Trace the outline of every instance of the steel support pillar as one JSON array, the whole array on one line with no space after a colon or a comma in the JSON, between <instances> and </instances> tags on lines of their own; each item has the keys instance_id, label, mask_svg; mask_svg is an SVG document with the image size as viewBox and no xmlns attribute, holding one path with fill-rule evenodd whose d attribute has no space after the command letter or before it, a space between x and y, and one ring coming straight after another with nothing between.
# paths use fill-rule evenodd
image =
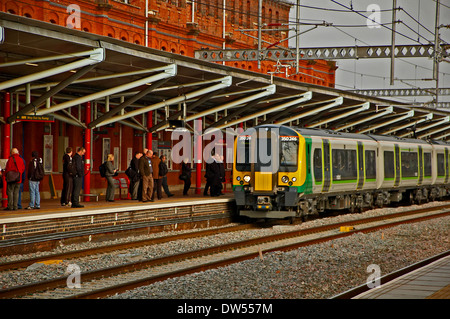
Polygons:
<instances>
[{"instance_id":1,"label":"steel support pillar","mask_svg":"<svg viewBox=\"0 0 450 319\"><path fill-rule=\"evenodd\" d=\"M87 128L85 130L85 149L86 149L84 165L85 174L84 179L84 194L90 194L91 178L91 129ZM87 102L85 105L85 123L87 127L91 121L91 102ZM90 202L90 197L85 195L84 199L86 202Z\"/></svg>"},{"instance_id":2,"label":"steel support pillar","mask_svg":"<svg viewBox=\"0 0 450 319\"><path fill-rule=\"evenodd\" d=\"M10 155L11 143L11 124L3 124L2 147L2 159L8 159ZM4 95L4 104L3 108L4 112L3 114L5 120L11 115L11 94L7 91ZM2 195L3 200L2 201L2 207L7 207L7 185L6 180L4 177L2 180L3 184ZM4 167L1 169L5 169Z\"/></svg>"}]
</instances>

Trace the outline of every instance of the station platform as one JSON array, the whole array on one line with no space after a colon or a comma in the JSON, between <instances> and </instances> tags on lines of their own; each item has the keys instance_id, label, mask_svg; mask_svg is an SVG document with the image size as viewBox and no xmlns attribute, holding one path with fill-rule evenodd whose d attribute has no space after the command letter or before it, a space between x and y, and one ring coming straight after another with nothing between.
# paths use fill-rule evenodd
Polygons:
<instances>
[{"instance_id":1,"label":"station platform","mask_svg":"<svg viewBox=\"0 0 450 319\"><path fill-rule=\"evenodd\" d=\"M353 299L450 299L450 256L446 256L435 261L427 265L379 286L378 288L374 288L352 298Z\"/></svg>"},{"instance_id":2,"label":"station platform","mask_svg":"<svg viewBox=\"0 0 450 319\"><path fill-rule=\"evenodd\" d=\"M218 197L204 196L190 191L189 196L184 196L180 193L174 191L174 196L169 198L164 194L162 199L144 203L136 200L123 199L112 202L106 202L105 197L100 195L98 202L92 197L89 201L82 201L83 208L74 208L60 205L60 199L47 199L41 200L40 209L10 211L0 210L0 252L5 253L25 253L26 249L18 250L18 246L26 246L37 245L43 250L47 249L45 242L49 243L59 239L65 243L75 242L80 240L99 240L101 234L108 233L112 239L118 232L125 233L147 233L165 230L178 230L193 227L209 227L230 222L234 211L234 198L231 192ZM25 209L29 204L22 200L22 205ZM187 226L193 222L198 224Z\"/></svg>"}]
</instances>

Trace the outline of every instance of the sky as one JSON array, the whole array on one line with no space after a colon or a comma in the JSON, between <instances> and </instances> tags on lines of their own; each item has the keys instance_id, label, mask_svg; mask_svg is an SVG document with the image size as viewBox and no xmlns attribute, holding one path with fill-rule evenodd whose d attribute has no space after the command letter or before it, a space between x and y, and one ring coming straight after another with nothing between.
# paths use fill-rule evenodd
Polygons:
<instances>
[{"instance_id":1,"label":"sky","mask_svg":"<svg viewBox=\"0 0 450 319\"><path fill-rule=\"evenodd\" d=\"M334 25L329 27L321 26L300 36L300 47L327 47L346 46L391 45L391 39L392 31L383 27L370 29L367 25L367 17L371 15L372 11L367 12L368 6L373 5L378 6L381 10L379 14L380 22L391 29L393 0L300 0L300 19L302 23L321 23L325 21ZM435 88L437 81L425 80L432 78L433 60L426 58L395 58L395 81L393 86L390 85L390 59L382 59L336 60L338 68L336 72L336 88L347 90L371 89L408 88ZM397 0L397 7L402 7L397 12L397 20L402 20L397 25L396 44L425 44L434 43L436 0ZM439 87L444 88L450 88L450 62L440 62ZM450 25L450 0L441 0L439 24ZM432 96L426 97L392 97L388 99L414 103L427 102L433 100ZM450 44L450 29L440 28L440 38ZM296 0L290 0L294 5L291 11L291 22L295 22L296 6ZM439 102L450 102L450 96L439 96ZM365 17L346 9L352 6L355 11L360 11ZM305 31L312 26L302 26L299 31ZM329 10L307 8L303 6L324 8ZM290 47L295 46L295 41L290 41Z\"/></svg>"}]
</instances>

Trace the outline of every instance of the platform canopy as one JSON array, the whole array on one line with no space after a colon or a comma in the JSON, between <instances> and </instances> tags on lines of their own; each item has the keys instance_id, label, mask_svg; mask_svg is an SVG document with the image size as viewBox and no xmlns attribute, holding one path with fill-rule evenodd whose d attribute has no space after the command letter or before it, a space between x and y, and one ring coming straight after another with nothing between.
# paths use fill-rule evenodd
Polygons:
<instances>
[{"instance_id":1,"label":"platform canopy","mask_svg":"<svg viewBox=\"0 0 450 319\"><path fill-rule=\"evenodd\" d=\"M194 119L202 119L203 128L216 127L220 129L240 126L248 127L263 123L273 123L312 128L325 128L343 132L387 134L409 137L415 133L420 137L446 140L450 137L449 113L432 109L421 108L399 102L271 76L157 50L115 39L97 35L6 13L0 13L0 93L10 92L21 96L10 117L1 119L4 123L14 123L20 115L52 115L58 120L86 128L96 128L115 122L119 122L145 132L155 132L169 128L174 120L185 121L187 129L192 129ZM74 107L83 107L86 102L93 103L93 121L87 124L81 117L74 117L70 111ZM153 123L148 123L145 114L153 110Z\"/></svg>"}]
</instances>

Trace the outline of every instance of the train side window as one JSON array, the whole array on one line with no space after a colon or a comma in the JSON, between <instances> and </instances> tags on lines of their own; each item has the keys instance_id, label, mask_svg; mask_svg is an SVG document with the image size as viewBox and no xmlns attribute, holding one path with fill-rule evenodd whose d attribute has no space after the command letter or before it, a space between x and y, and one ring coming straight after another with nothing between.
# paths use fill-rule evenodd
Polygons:
<instances>
[{"instance_id":1,"label":"train side window","mask_svg":"<svg viewBox=\"0 0 450 319\"><path fill-rule=\"evenodd\" d=\"M365 153L365 163L366 179L376 179L376 160L375 151L373 150L366 150Z\"/></svg>"},{"instance_id":2,"label":"train side window","mask_svg":"<svg viewBox=\"0 0 450 319\"><path fill-rule=\"evenodd\" d=\"M401 165L402 177L417 177L418 175L418 157L417 152L401 152Z\"/></svg>"},{"instance_id":3,"label":"train side window","mask_svg":"<svg viewBox=\"0 0 450 319\"><path fill-rule=\"evenodd\" d=\"M320 148L316 148L314 151L313 158L313 168L315 180L317 182L322 182L322 151Z\"/></svg>"},{"instance_id":4,"label":"train side window","mask_svg":"<svg viewBox=\"0 0 450 319\"><path fill-rule=\"evenodd\" d=\"M333 174L333 180L357 180L357 163L356 150L333 149L332 152Z\"/></svg>"},{"instance_id":5,"label":"train side window","mask_svg":"<svg viewBox=\"0 0 450 319\"><path fill-rule=\"evenodd\" d=\"M437 154L437 175L440 176L445 176L445 160L444 162L445 157L444 154Z\"/></svg>"},{"instance_id":6,"label":"train side window","mask_svg":"<svg viewBox=\"0 0 450 319\"><path fill-rule=\"evenodd\" d=\"M384 177L387 178L394 178L395 176L395 169L394 152L392 151L384 151Z\"/></svg>"},{"instance_id":7,"label":"train side window","mask_svg":"<svg viewBox=\"0 0 450 319\"><path fill-rule=\"evenodd\" d=\"M432 159L431 153L427 152L428 153L424 153L424 176L427 177L431 177L432 175L432 162L431 157Z\"/></svg>"}]
</instances>

